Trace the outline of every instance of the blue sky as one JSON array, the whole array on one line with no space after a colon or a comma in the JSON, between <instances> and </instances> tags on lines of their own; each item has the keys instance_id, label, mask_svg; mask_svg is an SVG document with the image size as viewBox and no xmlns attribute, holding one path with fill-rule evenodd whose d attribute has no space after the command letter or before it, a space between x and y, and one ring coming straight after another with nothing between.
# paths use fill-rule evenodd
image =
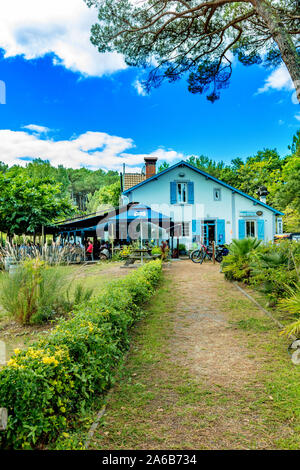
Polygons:
<instances>
[{"instance_id":1,"label":"blue sky","mask_svg":"<svg viewBox=\"0 0 300 470\"><path fill-rule=\"evenodd\" d=\"M258 66L246 67L235 63L230 87L222 91L220 100L211 105L204 96L189 94L185 79L171 85L167 83L147 96L140 92L139 82L143 76L143 71L125 67L123 59L116 55L100 55L88 41L89 29L94 17L81 0L72 0L73 17L66 30L64 25L69 14L67 8L63 11L46 11L37 9L38 0L31 0L27 6L36 12L34 18L22 8L17 19L13 15L13 8L6 7L5 28L0 24L0 79L6 83L6 105L0 105L0 160L10 164L27 161L38 156L50 160L54 165L62 164L75 167L86 166L93 168L120 169L123 162L135 169L141 165L145 154L153 154L172 163L193 154L204 154L217 160L229 161L237 156L244 158L265 147L277 148L282 155L288 152L287 147L300 124L299 106L294 103L292 97L293 91L285 69L266 70Z\"/></svg>"}]
</instances>

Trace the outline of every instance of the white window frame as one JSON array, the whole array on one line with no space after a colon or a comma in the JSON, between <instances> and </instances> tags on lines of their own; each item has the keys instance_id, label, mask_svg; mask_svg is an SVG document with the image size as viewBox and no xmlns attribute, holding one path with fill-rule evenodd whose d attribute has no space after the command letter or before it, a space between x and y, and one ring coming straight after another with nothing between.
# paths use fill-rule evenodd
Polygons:
<instances>
[{"instance_id":1,"label":"white window frame","mask_svg":"<svg viewBox=\"0 0 300 470\"><path fill-rule=\"evenodd\" d=\"M250 237L257 238L257 220L253 219L246 219L245 222L245 237L248 238L252 238ZM248 235L247 232L247 223L249 223L247 222L255 224L254 225L254 235Z\"/></svg>"},{"instance_id":2,"label":"white window frame","mask_svg":"<svg viewBox=\"0 0 300 470\"><path fill-rule=\"evenodd\" d=\"M187 204L188 202L188 186L187 182L177 182L176 185L176 199L178 204ZM182 193L183 195L182 191L180 196L179 189L179 187L185 187L185 199L187 200L180 200Z\"/></svg>"}]
</instances>

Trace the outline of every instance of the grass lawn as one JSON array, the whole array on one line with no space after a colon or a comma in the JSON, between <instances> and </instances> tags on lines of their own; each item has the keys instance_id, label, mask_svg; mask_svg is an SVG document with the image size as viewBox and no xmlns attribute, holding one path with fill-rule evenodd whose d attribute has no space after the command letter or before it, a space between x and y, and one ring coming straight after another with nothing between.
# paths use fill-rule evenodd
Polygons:
<instances>
[{"instance_id":1,"label":"grass lawn","mask_svg":"<svg viewBox=\"0 0 300 470\"><path fill-rule=\"evenodd\" d=\"M64 272L66 289L70 287L70 295L74 292L76 285L81 284L85 287L92 288L94 294L99 294L106 284L114 278L126 273L120 269L121 262L100 262L93 265L73 265L59 267ZM0 304L0 339L6 343L7 360L9 359L14 349L19 348L21 349L27 346L36 339L37 334L47 334L49 330L53 327L53 323L40 325L24 326L14 321L3 309Z\"/></svg>"},{"instance_id":2,"label":"grass lawn","mask_svg":"<svg viewBox=\"0 0 300 470\"><path fill-rule=\"evenodd\" d=\"M208 379L201 373L195 375L189 356L192 352L175 341L179 322L182 336L188 343L188 319L178 307L182 293L176 287L173 275L168 275L148 309L149 315L132 330L132 346L126 362L120 370L118 379L109 396L106 414L102 419L89 445L90 449L300 449L300 369L292 364L286 349L288 341L279 336L278 328L247 299L241 296L232 285L225 281L222 275L211 269L208 274L214 285L219 312L227 316L227 324L220 324L219 344L230 335L229 356L234 353L236 347L242 350L240 369L245 374L231 376L230 366L224 376ZM70 438L65 440L65 448L70 448L70 442L84 442L89 428L102 404L98 402L93 410L83 416ZM217 374L217 355L209 354L215 364Z\"/></svg>"}]
</instances>

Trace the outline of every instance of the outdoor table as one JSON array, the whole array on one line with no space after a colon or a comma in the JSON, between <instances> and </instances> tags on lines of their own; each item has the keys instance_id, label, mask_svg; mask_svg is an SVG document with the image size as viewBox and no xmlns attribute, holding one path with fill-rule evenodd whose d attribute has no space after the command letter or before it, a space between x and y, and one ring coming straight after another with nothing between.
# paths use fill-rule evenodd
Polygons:
<instances>
[{"instance_id":1,"label":"outdoor table","mask_svg":"<svg viewBox=\"0 0 300 470\"><path fill-rule=\"evenodd\" d=\"M124 265L127 266L135 263L136 260L140 260L141 262L142 265L144 260L144 259L151 260L151 259L155 259L158 256L156 255L152 255L151 252L152 249L151 248L149 249L134 249L133 251L126 260Z\"/></svg>"}]
</instances>

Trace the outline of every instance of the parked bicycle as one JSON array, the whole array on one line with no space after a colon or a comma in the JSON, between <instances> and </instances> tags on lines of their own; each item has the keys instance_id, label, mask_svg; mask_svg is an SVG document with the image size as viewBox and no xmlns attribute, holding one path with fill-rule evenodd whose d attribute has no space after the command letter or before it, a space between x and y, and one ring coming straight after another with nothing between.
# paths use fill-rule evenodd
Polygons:
<instances>
[{"instance_id":1,"label":"parked bicycle","mask_svg":"<svg viewBox=\"0 0 300 470\"><path fill-rule=\"evenodd\" d=\"M190 258L194 263L197 263L202 264L205 259L212 260L213 258L213 249L211 245L207 246L206 245L202 245L197 249L195 250L191 253ZM222 262L223 258L223 257L227 255L229 251L224 245L218 245L220 246L215 246L215 260L220 263Z\"/></svg>"}]
</instances>

